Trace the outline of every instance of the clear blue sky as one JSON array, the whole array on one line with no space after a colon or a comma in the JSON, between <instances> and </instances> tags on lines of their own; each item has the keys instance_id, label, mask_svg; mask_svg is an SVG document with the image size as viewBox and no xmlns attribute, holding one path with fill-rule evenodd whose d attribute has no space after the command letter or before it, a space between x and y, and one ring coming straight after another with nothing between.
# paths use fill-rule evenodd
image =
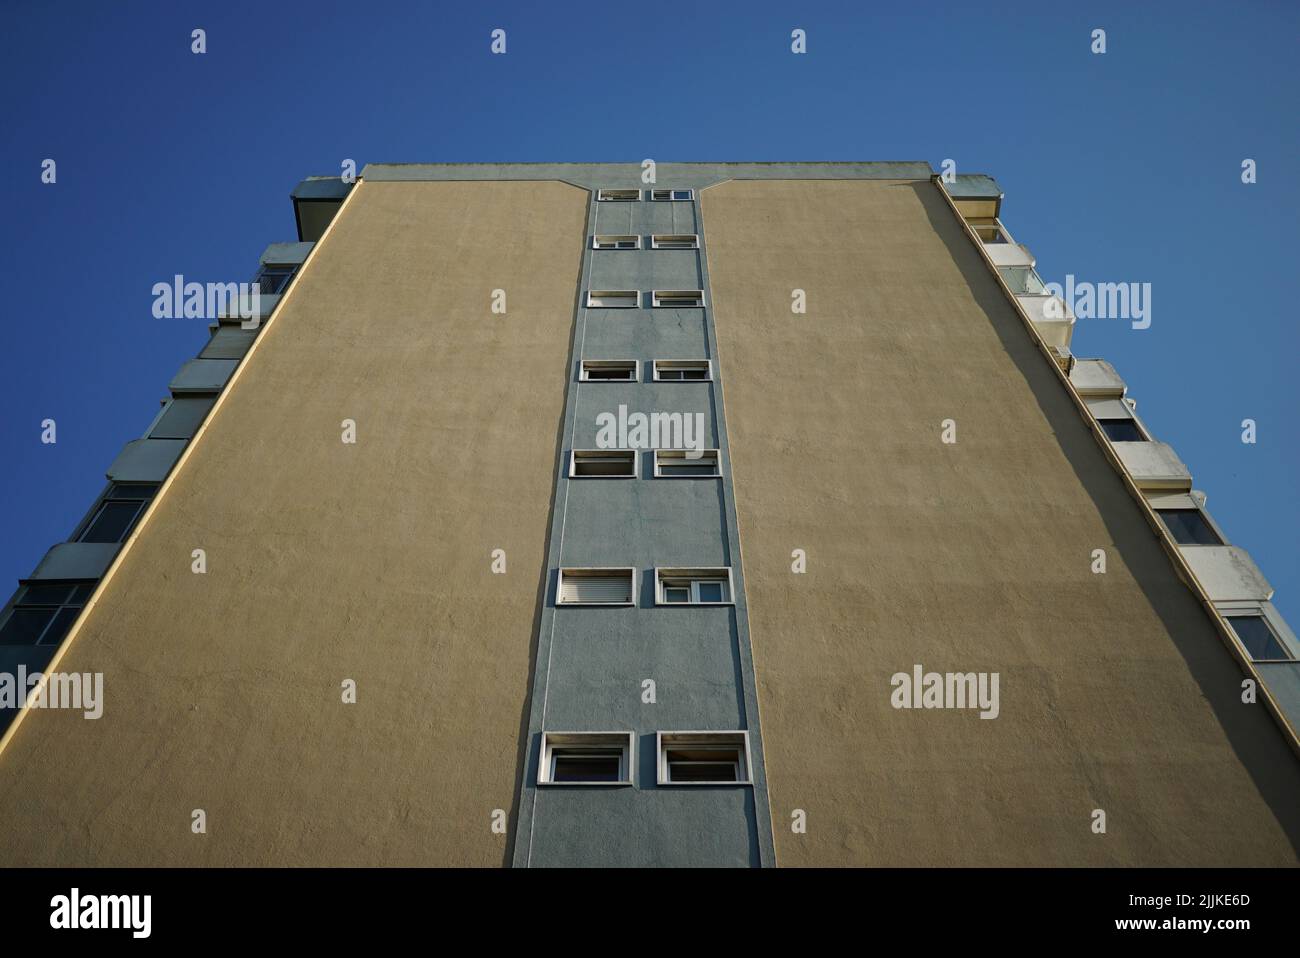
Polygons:
<instances>
[{"instance_id":1,"label":"clear blue sky","mask_svg":"<svg viewBox=\"0 0 1300 958\"><path fill-rule=\"evenodd\" d=\"M1300 626L1300 511L1296 507L1300 400L1295 276L1300 212L1297 3L939 3L882 5L873 3L547 4L176 2L69 3L6 3L0 37L4 305L0 333L0 588L7 592L77 521L102 487L106 465L151 422L172 373L204 343L204 322L152 318L150 286L177 273L203 280L248 280L266 243L295 238L289 191L307 173L338 173L340 162L739 160L957 160L959 171L992 173L1005 189L1004 222L1036 255L1043 278L1153 283L1153 325L1143 332L1117 321L1080 321L1075 354L1108 358L1127 381L1147 424L1182 455L1230 539L1249 550L1277 589L1276 604ZM489 55L489 32L508 30L508 54ZM792 28L808 31L808 54L789 53ZM40 422L58 420L58 444L40 444ZM1257 160L1259 183L1241 185L1240 162ZM1242 445L1239 423L1256 419L1259 443ZM1089 52L1092 28L1107 30L1107 54ZM40 184L41 160L57 160L57 184ZM207 30L207 54L189 52L194 27Z\"/></svg>"}]
</instances>

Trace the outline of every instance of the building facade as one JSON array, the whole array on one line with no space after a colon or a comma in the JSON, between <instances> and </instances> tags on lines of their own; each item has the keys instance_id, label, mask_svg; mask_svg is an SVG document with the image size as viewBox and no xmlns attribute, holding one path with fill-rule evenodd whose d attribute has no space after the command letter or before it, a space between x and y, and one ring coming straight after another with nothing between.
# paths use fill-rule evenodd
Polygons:
<instances>
[{"instance_id":1,"label":"building facade","mask_svg":"<svg viewBox=\"0 0 1300 958\"><path fill-rule=\"evenodd\" d=\"M473 866L1142 865L1294 865L1300 845L1300 645L1270 603L1272 587L1212 519L1177 454L1150 434L1110 364L1071 355L1072 316L1001 222L1002 191L989 176L936 177L926 163L660 164L651 183L634 164L369 165L355 184L312 177L293 192L298 237L262 253L260 317L220 316L199 356L180 368L156 421L108 467L106 490L66 542L53 547L0 613L0 672L60 675L102 675L102 716L68 708L9 708L0 749L0 863L15 865L469 865Z\"/></svg>"}]
</instances>

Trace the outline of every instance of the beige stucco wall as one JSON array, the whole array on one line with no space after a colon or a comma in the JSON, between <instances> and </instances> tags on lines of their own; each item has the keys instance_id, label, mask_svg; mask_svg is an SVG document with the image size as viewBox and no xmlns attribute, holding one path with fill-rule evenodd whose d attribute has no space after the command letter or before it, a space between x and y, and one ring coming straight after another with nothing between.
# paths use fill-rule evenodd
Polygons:
<instances>
[{"instance_id":1,"label":"beige stucco wall","mask_svg":"<svg viewBox=\"0 0 1300 958\"><path fill-rule=\"evenodd\" d=\"M99 722L66 712L32 712L0 757L0 863L73 865L390 864L500 865L514 827L492 834L492 809L514 810L520 744L585 223L586 192L558 183L362 183L312 260L60 663L60 670L104 672L107 704ZM359 685L356 705L341 704L340 684L350 677ZM489 312L494 288L508 291L506 316ZM191 809L207 811L207 835L191 834ZM207 550L207 575L189 571L194 548ZM506 551L508 574L490 574L492 550ZM357 444L341 443L343 419L357 421Z\"/></svg>"},{"instance_id":2,"label":"beige stucco wall","mask_svg":"<svg viewBox=\"0 0 1300 958\"><path fill-rule=\"evenodd\" d=\"M782 865L1294 864L1300 824L1300 767L1263 708L1239 702L1241 673L1162 551L1073 406L931 183L748 181L709 188L702 197L778 860ZM918 663L928 670L1000 672L1001 717L982 721L975 712L893 710L889 677ZM807 315L791 314L791 289L807 291ZM807 550L808 574L791 574L791 551ZM791 833L790 813L807 810L807 835ZM940 423L956 420L958 443L940 443ZM1092 549L1108 553L1105 575L1090 572ZM1091 833L1091 811L1107 813L1106 835Z\"/></svg>"}]
</instances>

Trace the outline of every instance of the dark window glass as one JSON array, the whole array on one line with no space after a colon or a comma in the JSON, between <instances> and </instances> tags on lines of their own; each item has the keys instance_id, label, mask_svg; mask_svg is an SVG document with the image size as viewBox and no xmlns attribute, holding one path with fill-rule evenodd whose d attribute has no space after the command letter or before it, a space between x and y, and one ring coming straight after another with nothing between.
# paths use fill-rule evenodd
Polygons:
<instances>
[{"instance_id":1,"label":"dark window glass","mask_svg":"<svg viewBox=\"0 0 1300 958\"><path fill-rule=\"evenodd\" d=\"M0 645L35 645L58 610L54 608L25 608L20 606L13 609L8 620L0 630Z\"/></svg>"},{"instance_id":2,"label":"dark window glass","mask_svg":"<svg viewBox=\"0 0 1300 958\"><path fill-rule=\"evenodd\" d=\"M107 500L101 504L100 508L79 538L80 542L111 543L122 542L142 508L142 503L136 500L126 501Z\"/></svg>"},{"instance_id":3,"label":"dark window glass","mask_svg":"<svg viewBox=\"0 0 1300 958\"><path fill-rule=\"evenodd\" d=\"M674 782L732 782L737 781L738 757L735 749L691 749L687 750L668 750L667 757L670 773L670 780Z\"/></svg>"},{"instance_id":4,"label":"dark window glass","mask_svg":"<svg viewBox=\"0 0 1300 958\"><path fill-rule=\"evenodd\" d=\"M552 780L556 782L620 782L621 751L608 753L556 754L554 758L554 771Z\"/></svg>"},{"instance_id":5,"label":"dark window glass","mask_svg":"<svg viewBox=\"0 0 1300 958\"><path fill-rule=\"evenodd\" d=\"M59 605L66 601L73 590L73 586L68 583L54 583L50 584L33 584L26 587L18 603L24 605Z\"/></svg>"},{"instance_id":6,"label":"dark window glass","mask_svg":"<svg viewBox=\"0 0 1300 958\"><path fill-rule=\"evenodd\" d=\"M1175 541L1184 545L1222 545L1221 540L1198 509L1177 509L1175 510L1160 510L1158 514L1170 532Z\"/></svg>"},{"instance_id":7,"label":"dark window glass","mask_svg":"<svg viewBox=\"0 0 1300 958\"><path fill-rule=\"evenodd\" d=\"M264 266L260 271L255 281L258 285L261 294L266 295L279 294L287 285L289 280L293 273L293 267L285 266Z\"/></svg>"},{"instance_id":8,"label":"dark window glass","mask_svg":"<svg viewBox=\"0 0 1300 958\"><path fill-rule=\"evenodd\" d=\"M1107 419L1099 420L1099 424L1108 437L1113 442L1140 442L1146 440L1133 420L1125 418L1126 419Z\"/></svg>"},{"instance_id":9,"label":"dark window glass","mask_svg":"<svg viewBox=\"0 0 1300 958\"><path fill-rule=\"evenodd\" d=\"M1229 621L1251 658L1255 660L1278 659L1291 659L1292 657L1273 633L1263 616L1230 617Z\"/></svg>"},{"instance_id":10,"label":"dark window glass","mask_svg":"<svg viewBox=\"0 0 1300 958\"><path fill-rule=\"evenodd\" d=\"M82 609L71 607L66 607L59 609L49 627L37 644L44 646L58 644L65 636Z\"/></svg>"}]
</instances>

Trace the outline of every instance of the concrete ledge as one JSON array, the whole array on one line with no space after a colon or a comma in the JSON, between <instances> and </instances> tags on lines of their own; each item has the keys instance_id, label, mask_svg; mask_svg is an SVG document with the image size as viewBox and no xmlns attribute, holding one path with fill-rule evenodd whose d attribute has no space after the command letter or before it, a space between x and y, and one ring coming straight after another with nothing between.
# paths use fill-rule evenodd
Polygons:
<instances>
[{"instance_id":1,"label":"concrete ledge","mask_svg":"<svg viewBox=\"0 0 1300 958\"><path fill-rule=\"evenodd\" d=\"M169 388L173 395L181 395L197 393L219 393L233 373L238 364L238 359L194 359L186 362L169 383Z\"/></svg>"},{"instance_id":2,"label":"concrete ledge","mask_svg":"<svg viewBox=\"0 0 1300 958\"><path fill-rule=\"evenodd\" d=\"M84 579L94 580L102 577L120 548L122 543L99 543L69 542L55 545L48 551L35 570L28 578L34 580L61 580Z\"/></svg>"},{"instance_id":3,"label":"concrete ledge","mask_svg":"<svg viewBox=\"0 0 1300 958\"><path fill-rule=\"evenodd\" d=\"M260 257L260 263L274 265L299 265L304 262L314 245L312 241L304 242L283 242L270 244L263 252Z\"/></svg>"},{"instance_id":4,"label":"concrete ledge","mask_svg":"<svg viewBox=\"0 0 1300 958\"><path fill-rule=\"evenodd\" d=\"M187 439L138 439L127 444L109 468L106 475L109 480L121 482L162 482L186 446Z\"/></svg>"}]
</instances>

